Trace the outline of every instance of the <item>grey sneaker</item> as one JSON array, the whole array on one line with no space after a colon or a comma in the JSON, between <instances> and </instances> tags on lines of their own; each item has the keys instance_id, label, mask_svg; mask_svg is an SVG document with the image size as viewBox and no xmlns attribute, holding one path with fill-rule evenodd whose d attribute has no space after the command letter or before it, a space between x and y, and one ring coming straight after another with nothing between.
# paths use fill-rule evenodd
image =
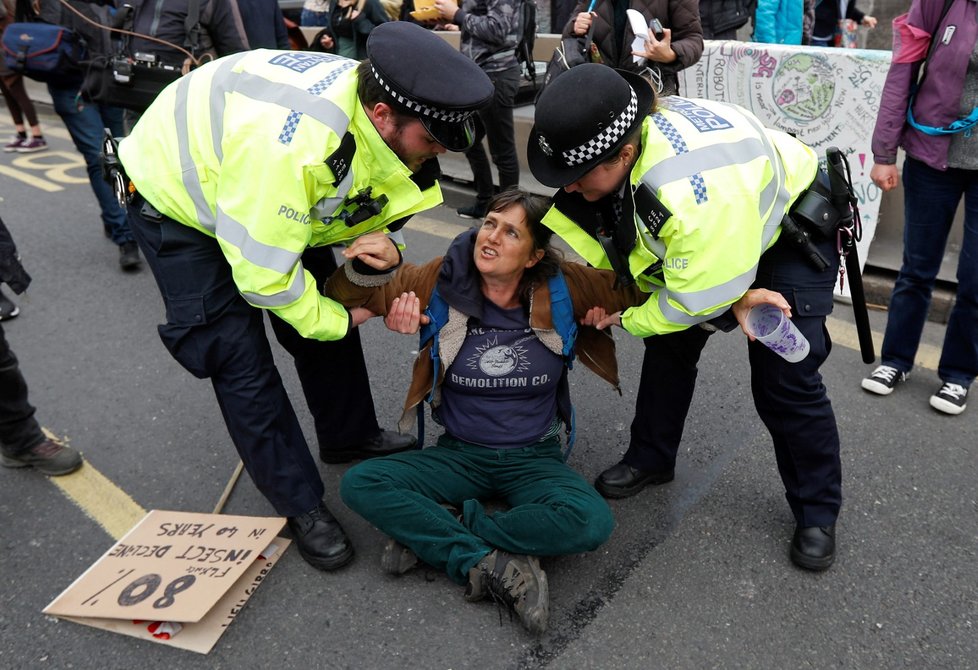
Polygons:
<instances>
[{"instance_id":1,"label":"grey sneaker","mask_svg":"<svg viewBox=\"0 0 978 670\"><path fill-rule=\"evenodd\" d=\"M962 413L966 407L966 401L968 389L961 385L953 383L945 382L937 392L929 398L929 402L930 406L937 410L950 415L957 415Z\"/></svg>"},{"instance_id":2,"label":"grey sneaker","mask_svg":"<svg viewBox=\"0 0 978 670\"><path fill-rule=\"evenodd\" d=\"M419 560L412 550L390 537L385 544L382 552L381 561L381 568L383 572L393 575L402 575L417 567Z\"/></svg>"},{"instance_id":3,"label":"grey sneaker","mask_svg":"<svg viewBox=\"0 0 978 670\"><path fill-rule=\"evenodd\" d=\"M466 587L465 598L470 601L478 601L488 596L498 604L502 604L519 616L523 624L531 633L540 634L546 631L549 617L549 593L546 575L535 556L515 555L494 549L469 570L469 581Z\"/></svg>"},{"instance_id":4,"label":"grey sneaker","mask_svg":"<svg viewBox=\"0 0 978 670\"><path fill-rule=\"evenodd\" d=\"M51 476L65 475L75 471L82 465L82 455L75 450L45 438L45 440L25 452L18 454L9 454L4 451L0 453L0 465L9 468L33 467L43 474Z\"/></svg>"},{"instance_id":5,"label":"grey sneaker","mask_svg":"<svg viewBox=\"0 0 978 670\"><path fill-rule=\"evenodd\" d=\"M861 387L865 390L880 395L888 395L892 393L896 385L904 381L908 378L908 373L901 372L894 367L887 365L879 365L870 376L862 380Z\"/></svg>"}]
</instances>

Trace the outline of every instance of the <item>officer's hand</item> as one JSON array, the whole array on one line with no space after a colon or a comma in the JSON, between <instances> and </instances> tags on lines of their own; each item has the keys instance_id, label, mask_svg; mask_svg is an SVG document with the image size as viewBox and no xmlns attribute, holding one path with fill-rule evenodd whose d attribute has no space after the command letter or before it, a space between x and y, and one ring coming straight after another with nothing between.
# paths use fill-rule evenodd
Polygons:
<instances>
[{"instance_id":1,"label":"officer's hand","mask_svg":"<svg viewBox=\"0 0 978 670\"><path fill-rule=\"evenodd\" d=\"M459 8L458 4L456 0L435 0L434 7L438 10L440 17L452 22Z\"/></svg>"},{"instance_id":2,"label":"officer's hand","mask_svg":"<svg viewBox=\"0 0 978 670\"><path fill-rule=\"evenodd\" d=\"M756 339L750 332L747 323L747 315L752 307L762 304L770 304L780 308L787 318L791 318L791 309L789 304L782 294L766 289L750 289L736 302L730 307L743 331L752 342Z\"/></svg>"},{"instance_id":3,"label":"officer's hand","mask_svg":"<svg viewBox=\"0 0 978 670\"><path fill-rule=\"evenodd\" d=\"M870 178L883 191L889 191L897 186L899 177L897 168L895 164L885 165L887 164L874 164L871 170Z\"/></svg>"},{"instance_id":4,"label":"officer's hand","mask_svg":"<svg viewBox=\"0 0 978 670\"><path fill-rule=\"evenodd\" d=\"M378 231L360 236L342 251L343 256L348 260L357 259L374 269L383 271L398 266L401 257L396 245L383 233Z\"/></svg>"},{"instance_id":5,"label":"officer's hand","mask_svg":"<svg viewBox=\"0 0 978 670\"><path fill-rule=\"evenodd\" d=\"M573 27L573 33L580 36L584 35L589 28L593 20L593 14L586 12L582 12L576 16Z\"/></svg>"},{"instance_id":6,"label":"officer's hand","mask_svg":"<svg viewBox=\"0 0 978 670\"><path fill-rule=\"evenodd\" d=\"M585 316L581 321L582 325L594 327L599 330L603 330L612 325L621 326L621 312L617 312L609 315L603 307L596 306L589 309Z\"/></svg>"},{"instance_id":7,"label":"officer's hand","mask_svg":"<svg viewBox=\"0 0 978 670\"><path fill-rule=\"evenodd\" d=\"M431 321L428 316L420 314L420 300L414 292L404 293L393 301L384 322L389 330L404 334L413 334L418 332L421 324L427 324Z\"/></svg>"},{"instance_id":8,"label":"officer's hand","mask_svg":"<svg viewBox=\"0 0 978 670\"><path fill-rule=\"evenodd\" d=\"M378 315L364 307L349 308L349 310L351 317L351 323L350 327L353 328L357 327L371 318Z\"/></svg>"}]
</instances>

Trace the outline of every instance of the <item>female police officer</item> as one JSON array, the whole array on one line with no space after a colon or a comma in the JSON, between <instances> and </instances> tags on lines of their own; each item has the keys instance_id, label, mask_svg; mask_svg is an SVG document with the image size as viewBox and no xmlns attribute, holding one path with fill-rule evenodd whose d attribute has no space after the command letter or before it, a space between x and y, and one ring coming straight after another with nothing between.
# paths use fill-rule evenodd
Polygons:
<instances>
[{"instance_id":1,"label":"female police officer","mask_svg":"<svg viewBox=\"0 0 978 670\"><path fill-rule=\"evenodd\" d=\"M738 106L669 96L658 103L650 85L640 76L599 65L581 65L557 78L539 98L528 148L529 165L536 179L549 186L561 187L544 222L593 266L614 270L623 284L634 282L651 295L643 305L601 318L598 327L616 324L645 339L646 350L629 447L622 461L600 474L595 486L606 497L620 498L634 495L647 485L671 482L682 430L694 388L699 355L718 317L743 319L757 293L745 294L752 287L772 289L786 296L796 324L812 344L809 356L799 363L789 363L753 340L748 347L755 407L772 435L786 496L797 523L789 556L799 567L826 570L834 561L834 527L841 503L839 440L834 414L818 369L832 346L823 325L831 308L837 256L829 239L818 242L817 249L830 262L824 271L813 268L781 231L782 218L810 191L817 191L818 160L813 150L785 133L764 129L758 119Z\"/></svg>"}]
</instances>

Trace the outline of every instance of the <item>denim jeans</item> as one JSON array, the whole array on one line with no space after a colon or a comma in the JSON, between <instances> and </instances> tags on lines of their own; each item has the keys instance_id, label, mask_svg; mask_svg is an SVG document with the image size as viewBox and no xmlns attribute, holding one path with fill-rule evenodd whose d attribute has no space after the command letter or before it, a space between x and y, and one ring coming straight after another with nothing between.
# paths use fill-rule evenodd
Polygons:
<instances>
[{"instance_id":1,"label":"denim jeans","mask_svg":"<svg viewBox=\"0 0 978 670\"><path fill-rule=\"evenodd\" d=\"M345 503L383 532L411 549L425 563L444 570L455 583L466 584L469 569L493 549L537 556L564 555L594 550L609 538L615 524L608 504L583 477L564 463L558 438L553 438L519 449L494 449L472 444L443 435L434 447L364 461L348 470L341 483L341 495ZM480 500L501 497L511 508L488 514ZM463 512L461 521L440 504L454 504Z\"/></svg>"},{"instance_id":2,"label":"denim jeans","mask_svg":"<svg viewBox=\"0 0 978 670\"><path fill-rule=\"evenodd\" d=\"M491 199L494 191L491 168L482 143L483 135L487 138L491 155L498 172L500 190L519 185L519 165L515 141L513 110L520 80L520 69L516 67L499 72L487 73L495 88L492 102L478 113L484 129L484 135L478 132L475 144L465 153L473 173L474 184L478 201L483 203Z\"/></svg>"},{"instance_id":3,"label":"denim jeans","mask_svg":"<svg viewBox=\"0 0 978 670\"><path fill-rule=\"evenodd\" d=\"M19 369L17 359L6 341L3 329L0 326L0 443L4 452L13 455L20 454L32 448L44 440L40 427L34 417L35 409L28 401L28 387Z\"/></svg>"},{"instance_id":4,"label":"denim jeans","mask_svg":"<svg viewBox=\"0 0 978 670\"><path fill-rule=\"evenodd\" d=\"M302 8L300 18L300 26L313 27L329 27L330 23L329 18L331 13L327 12L317 12L305 9Z\"/></svg>"},{"instance_id":5,"label":"denim jeans","mask_svg":"<svg viewBox=\"0 0 978 670\"><path fill-rule=\"evenodd\" d=\"M55 110L64 123L76 147L84 158L91 186L99 202L103 224L111 239L117 245L134 241L127 219L126 210L120 207L111 187L102 178L100 158L104 128L108 128L117 137L123 136L123 110L119 108L81 101L77 86L61 87L49 83L48 88Z\"/></svg>"},{"instance_id":6,"label":"denim jeans","mask_svg":"<svg viewBox=\"0 0 978 670\"><path fill-rule=\"evenodd\" d=\"M908 156L903 168L905 207L904 248L902 266L894 286L881 356L882 362L904 372L911 371L926 320L936 278L944 256L947 240L955 212L963 195L965 206L964 231L956 278L958 282L956 300L949 319L938 369L940 380L969 388L978 373L978 170L951 169L940 171Z\"/></svg>"}]
</instances>

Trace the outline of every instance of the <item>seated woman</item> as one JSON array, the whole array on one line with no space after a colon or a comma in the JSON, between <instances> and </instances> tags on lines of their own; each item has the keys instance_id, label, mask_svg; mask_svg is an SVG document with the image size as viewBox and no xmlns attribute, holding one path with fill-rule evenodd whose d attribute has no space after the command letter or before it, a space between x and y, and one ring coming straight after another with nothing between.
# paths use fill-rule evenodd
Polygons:
<instances>
[{"instance_id":1,"label":"seated woman","mask_svg":"<svg viewBox=\"0 0 978 670\"><path fill-rule=\"evenodd\" d=\"M539 223L550 205L546 198L511 190L494 197L483 225L458 235L445 256L421 266L404 264L384 287L358 287L342 267L327 283L327 294L349 306L363 306L377 314L388 314L388 325L403 332L414 332L423 320L422 349L417 358L401 424L402 431L409 427L422 400L431 401L433 417L446 429L434 447L363 462L349 469L341 483L343 502L397 542L388 543L382 563L386 571L400 574L420 560L444 571L465 589L466 600L475 601L487 595L515 610L531 633L545 631L549 614L548 582L537 558L592 551L610 537L614 523L609 507L591 485L564 462L559 436L562 423L568 431L573 427L566 371L576 349L581 362L617 388L618 381L613 339L591 327L577 328L595 305L613 311L645 299L637 290L616 290L614 273L561 261L549 244L551 232ZM489 514L480 501L491 497L503 499L511 508Z\"/></svg>"}]
</instances>

